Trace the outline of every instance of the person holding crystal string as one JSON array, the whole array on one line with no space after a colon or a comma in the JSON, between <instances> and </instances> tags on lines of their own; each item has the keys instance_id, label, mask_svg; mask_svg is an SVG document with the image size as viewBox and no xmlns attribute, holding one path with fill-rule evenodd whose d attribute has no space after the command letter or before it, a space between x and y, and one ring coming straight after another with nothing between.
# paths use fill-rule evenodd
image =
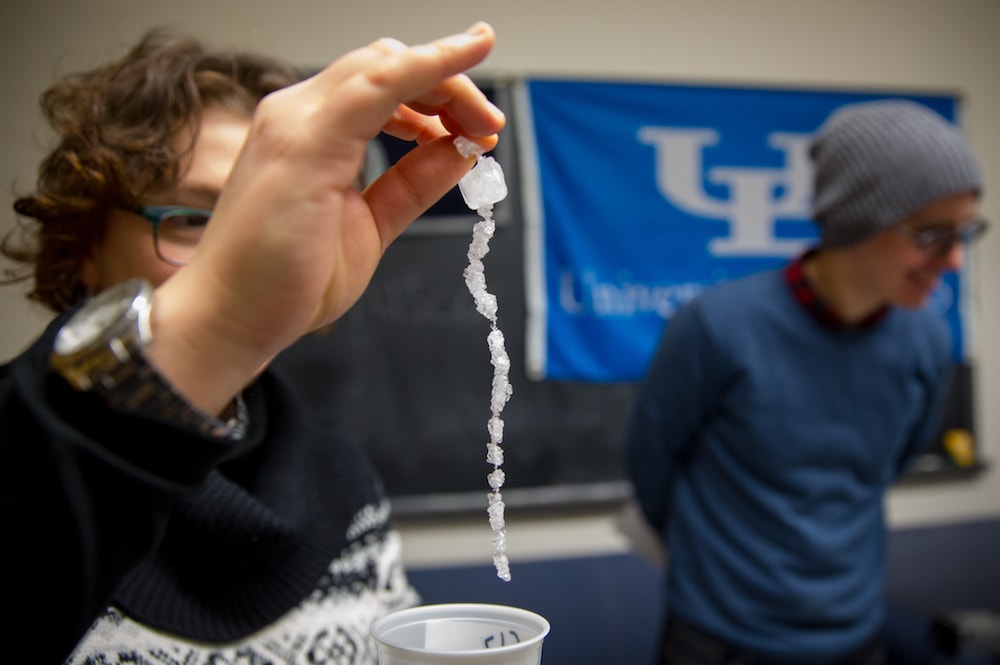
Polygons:
<instances>
[{"instance_id":1,"label":"person holding crystal string","mask_svg":"<svg viewBox=\"0 0 1000 665\"><path fill-rule=\"evenodd\" d=\"M638 505L668 555L661 663L691 665L731 663L854 664L874 665L886 662L887 646L882 638L885 531L883 501L887 489L936 433L952 360L948 330L942 318L924 307L945 273L962 267L965 247L987 229L977 217L982 181L974 154L957 129L934 112L913 102L890 99L847 105L833 113L813 138L814 181L813 214L820 231L820 243L782 269L737 280L709 289L669 320L641 387L626 442L626 460Z\"/></svg>"},{"instance_id":2,"label":"person holding crystal string","mask_svg":"<svg viewBox=\"0 0 1000 665\"><path fill-rule=\"evenodd\" d=\"M385 249L407 225L456 184L476 161L457 152L452 141L462 135L489 151L506 120L463 72L486 58L496 38L482 22L465 32L413 47L385 38L348 53L303 82L290 69L261 56L216 51L177 35L153 30L120 60L61 79L41 97L58 142L42 163L36 189L15 202L26 235L7 235L2 251L31 271L33 298L59 314L44 333L0 371L0 419L7 476L3 485L2 589L12 608L4 654L12 662L147 663L244 662L374 664L377 658L368 631L375 617L418 601L401 568L399 542L379 480L358 448L305 417L290 385L268 367L276 355L307 333L335 321L360 297ZM362 191L355 185L367 144L380 130L417 143L408 154Z\"/></svg>"}]
</instances>

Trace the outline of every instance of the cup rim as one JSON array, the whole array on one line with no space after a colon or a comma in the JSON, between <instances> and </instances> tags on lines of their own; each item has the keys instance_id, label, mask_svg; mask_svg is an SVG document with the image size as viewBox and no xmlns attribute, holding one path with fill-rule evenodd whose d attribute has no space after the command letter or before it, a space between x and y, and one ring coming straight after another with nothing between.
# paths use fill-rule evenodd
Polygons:
<instances>
[{"instance_id":1,"label":"cup rim","mask_svg":"<svg viewBox=\"0 0 1000 665\"><path fill-rule=\"evenodd\" d=\"M424 619L447 618L463 620L485 619L490 620L499 618L497 614L509 616L509 621L522 623L527 627L538 628L537 634L529 638L514 644L491 648L450 651L440 655L448 658L466 656L486 653L500 655L529 648L542 641L550 633L550 624L542 615L522 608L498 604L478 603L437 603L416 606L396 611L375 620L371 626L370 633L375 640L390 647L417 654L435 654L434 650L403 644L377 635L381 632L412 623L411 618L415 615L419 615Z\"/></svg>"}]
</instances>

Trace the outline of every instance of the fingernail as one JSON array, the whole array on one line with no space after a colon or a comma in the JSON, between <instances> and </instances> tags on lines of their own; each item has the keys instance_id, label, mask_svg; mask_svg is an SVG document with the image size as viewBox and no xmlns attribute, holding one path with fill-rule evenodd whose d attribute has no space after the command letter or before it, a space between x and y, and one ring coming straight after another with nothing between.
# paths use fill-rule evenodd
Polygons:
<instances>
[{"instance_id":1,"label":"fingernail","mask_svg":"<svg viewBox=\"0 0 1000 665\"><path fill-rule=\"evenodd\" d=\"M478 21L467 29L464 33L471 35L480 36L488 33L489 29L488 24L482 21Z\"/></svg>"},{"instance_id":2,"label":"fingernail","mask_svg":"<svg viewBox=\"0 0 1000 665\"><path fill-rule=\"evenodd\" d=\"M505 119L505 113L501 109L491 102L489 102L489 109L495 118L501 119Z\"/></svg>"},{"instance_id":3,"label":"fingernail","mask_svg":"<svg viewBox=\"0 0 1000 665\"><path fill-rule=\"evenodd\" d=\"M462 47L479 42L486 36L490 34L492 28L486 23L481 21L474 24L462 33L457 33L444 38L442 40L456 47Z\"/></svg>"}]
</instances>

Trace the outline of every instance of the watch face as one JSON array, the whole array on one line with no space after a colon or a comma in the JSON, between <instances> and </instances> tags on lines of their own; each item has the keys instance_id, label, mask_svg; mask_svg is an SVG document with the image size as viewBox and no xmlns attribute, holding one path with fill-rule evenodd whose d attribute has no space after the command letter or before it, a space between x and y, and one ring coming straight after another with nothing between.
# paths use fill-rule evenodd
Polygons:
<instances>
[{"instance_id":1,"label":"watch face","mask_svg":"<svg viewBox=\"0 0 1000 665\"><path fill-rule=\"evenodd\" d=\"M62 328L57 335L54 346L55 353L61 355L72 354L104 339L110 327L118 321L130 310L137 295L134 285L130 281L126 283L112 287L81 308Z\"/></svg>"}]
</instances>

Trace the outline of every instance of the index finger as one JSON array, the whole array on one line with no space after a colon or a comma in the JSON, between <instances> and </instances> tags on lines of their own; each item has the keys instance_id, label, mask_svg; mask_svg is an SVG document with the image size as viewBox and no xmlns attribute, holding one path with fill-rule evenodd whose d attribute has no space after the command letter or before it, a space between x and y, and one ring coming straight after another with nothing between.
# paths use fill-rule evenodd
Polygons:
<instances>
[{"instance_id":1,"label":"index finger","mask_svg":"<svg viewBox=\"0 0 1000 665\"><path fill-rule=\"evenodd\" d=\"M484 150L491 150L497 141L497 133L502 127L487 129L489 133L479 134L475 133L470 130L463 131L461 126L449 118L447 114L429 115L415 111L407 106L401 105L383 127L382 131L397 138L407 141L414 141L419 144L425 143L442 136L451 135L465 135L471 138L475 136L476 142L482 146Z\"/></svg>"},{"instance_id":2,"label":"index finger","mask_svg":"<svg viewBox=\"0 0 1000 665\"><path fill-rule=\"evenodd\" d=\"M405 102L406 106L421 114L439 116L446 127L451 133L461 133L477 136L484 136L496 133L502 128L505 121L504 115L492 103L467 75L463 73L449 78L423 95ZM482 112L483 108L489 110L490 114L485 116Z\"/></svg>"}]
</instances>

